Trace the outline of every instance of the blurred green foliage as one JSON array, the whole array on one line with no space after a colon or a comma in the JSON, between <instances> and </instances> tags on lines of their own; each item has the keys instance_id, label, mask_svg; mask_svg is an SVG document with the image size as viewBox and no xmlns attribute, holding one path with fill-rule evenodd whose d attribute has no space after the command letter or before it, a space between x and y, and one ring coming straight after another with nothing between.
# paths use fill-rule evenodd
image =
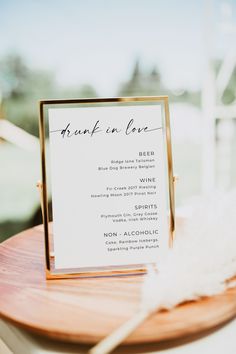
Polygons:
<instances>
[{"instance_id":1,"label":"blurred green foliage","mask_svg":"<svg viewBox=\"0 0 236 354\"><path fill-rule=\"evenodd\" d=\"M161 75L158 70L155 66L148 71L147 72L141 69L139 60L137 60L134 66L133 71L129 80L122 84L118 91L118 96L148 96L168 95L171 103L178 102L186 102L200 107L200 91L192 92L187 90L181 89L174 91L172 91L165 86L162 80Z\"/></svg>"},{"instance_id":2,"label":"blurred green foliage","mask_svg":"<svg viewBox=\"0 0 236 354\"><path fill-rule=\"evenodd\" d=\"M19 126L34 135L38 136L38 108L37 103L39 99L96 97L98 95L95 89L89 84L78 85L78 87L60 88L56 82L54 73L45 70L33 69L29 67L21 56L17 54L10 54L0 60L0 93L3 99L5 117L13 123ZM141 69L139 60L137 60L134 65L133 71L129 79L120 86L117 91L117 96L154 95L168 95L171 102L186 102L200 107L200 91L193 92L183 89L172 91L165 86L162 80L160 73L156 67L151 68L148 72ZM232 75L229 83L223 95L222 102L225 104L231 104L236 98L236 68ZM219 70L222 63L219 59L214 62L216 74Z\"/></svg>"},{"instance_id":3,"label":"blurred green foliage","mask_svg":"<svg viewBox=\"0 0 236 354\"><path fill-rule=\"evenodd\" d=\"M35 136L39 136L38 119L38 101L42 99L65 98L73 98L94 97L98 95L93 87L88 84L78 85L78 87L61 88L57 85L55 78L54 73L44 70L33 69L29 67L21 56L16 54L11 54L0 59L0 118L5 118ZM7 143L3 143L0 139L0 162L1 166L0 181L0 198L1 202L0 213L0 241L36 223L41 222L39 207L39 197L35 186L38 179L40 179L40 169L39 152L32 152L25 151ZM1 100L2 99L3 107L1 107Z\"/></svg>"},{"instance_id":4,"label":"blurred green foliage","mask_svg":"<svg viewBox=\"0 0 236 354\"><path fill-rule=\"evenodd\" d=\"M223 93L221 100L223 104L228 105L232 104L236 99L236 64L230 78L230 79L226 88ZM213 64L215 72L218 74L220 70L222 64L222 60L214 60Z\"/></svg>"},{"instance_id":5,"label":"blurred green foliage","mask_svg":"<svg viewBox=\"0 0 236 354\"><path fill-rule=\"evenodd\" d=\"M38 107L37 102L41 99L66 98L71 98L75 97L79 98L86 97L93 97L97 96L95 89L90 85L84 85L73 88L60 88L56 83L54 74L49 71L29 68L21 56L14 54L5 57L0 60L0 93L2 94L5 118L33 135L38 136Z\"/></svg>"}]
</instances>

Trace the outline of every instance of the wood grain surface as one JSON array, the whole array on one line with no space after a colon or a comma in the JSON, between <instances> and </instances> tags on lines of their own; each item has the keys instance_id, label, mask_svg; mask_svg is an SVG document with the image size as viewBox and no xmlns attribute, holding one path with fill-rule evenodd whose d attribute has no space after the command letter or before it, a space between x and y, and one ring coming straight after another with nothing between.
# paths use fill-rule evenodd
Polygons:
<instances>
[{"instance_id":1,"label":"wood grain surface","mask_svg":"<svg viewBox=\"0 0 236 354\"><path fill-rule=\"evenodd\" d=\"M61 340L84 343L95 343L104 337L137 312L139 301L139 294L143 279L143 275L123 277L48 280L45 279L44 262L43 230L41 225L21 233L0 244L0 316L14 323L31 331ZM126 339L125 344L144 343L174 339L191 335L213 328L234 317L236 313L236 289L234 288L221 295L199 301L184 304L169 312L159 312L149 318L130 336Z\"/></svg>"}]
</instances>

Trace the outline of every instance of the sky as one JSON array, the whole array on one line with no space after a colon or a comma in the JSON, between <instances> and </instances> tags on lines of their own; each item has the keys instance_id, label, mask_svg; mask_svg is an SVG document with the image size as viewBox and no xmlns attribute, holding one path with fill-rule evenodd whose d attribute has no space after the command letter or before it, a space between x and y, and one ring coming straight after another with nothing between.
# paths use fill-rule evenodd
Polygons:
<instances>
[{"instance_id":1,"label":"sky","mask_svg":"<svg viewBox=\"0 0 236 354\"><path fill-rule=\"evenodd\" d=\"M0 58L9 53L20 53L31 67L54 71L57 82L63 86L79 86L85 83L90 83L96 88L100 95L113 95L120 84L130 77L135 60L139 59L142 69L147 72L155 65L159 70L166 86L173 89L185 88L195 90L201 87L209 44L206 40L205 25L210 23L210 19L206 15L206 0L75 0L0 0ZM211 43L215 56L223 56L230 44L228 36L219 32L221 17L231 17L224 5L225 1L215 0L209 0L212 5L213 35ZM230 0L234 10L233 15L235 19L236 0ZM224 9L222 16L222 5Z\"/></svg>"}]
</instances>

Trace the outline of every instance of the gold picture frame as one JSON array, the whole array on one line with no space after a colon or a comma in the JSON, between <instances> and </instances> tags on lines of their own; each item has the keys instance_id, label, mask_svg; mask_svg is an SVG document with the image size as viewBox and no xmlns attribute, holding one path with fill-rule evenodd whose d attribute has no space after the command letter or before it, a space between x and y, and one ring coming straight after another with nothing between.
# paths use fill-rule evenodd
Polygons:
<instances>
[{"instance_id":1,"label":"gold picture frame","mask_svg":"<svg viewBox=\"0 0 236 354\"><path fill-rule=\"evenodd\" d=\"M45 253L46 279L50 279L71 278L76 277L103 276L144 273L146 270L145 265L135 266L120 266L96 268L87 269L55 269L54 262L53 236L50 232L49 221L48 181L46 163L46 140L47 136L46 131L46 121L47 109L51 107L57 107L79 105L84 106L105 105L119 105L142 104L161 104L163 111L164 122L165 126L166 156L168 179L169 222L169 247L172 247L174 238L175 224L175 198L173 168L172 154L169 109L168 96L142 96L138 97L130 97L100 98L76 99L41 100L39 103L39 121L40 141L41 163L42 181L37 184L40 189L42 214L44 227Z\"/></svg>"}]
</instances>

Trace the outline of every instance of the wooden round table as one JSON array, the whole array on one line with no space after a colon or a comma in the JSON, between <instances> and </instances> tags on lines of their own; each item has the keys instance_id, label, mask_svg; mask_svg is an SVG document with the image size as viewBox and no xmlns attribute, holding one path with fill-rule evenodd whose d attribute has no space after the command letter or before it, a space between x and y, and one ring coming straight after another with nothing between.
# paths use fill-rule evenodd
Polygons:
<instances>
[{"instance_id":1,"label":"wooden round table","mask_svg":"<svg viewBox=\"0 0 236 354\"><path fill-rule=\"evenodd\" d=\"M25 329L52 338L80 343L94 343L100 340L132 316L138 310L140 295L140 289L143 279L143 275L121 277L45 280L43 226L38 226L21 233L0 244L0 316ZM234 317L236 313L236 289L234 288L224 294L194 302L186 303L169 312L165 311L159 312L149 318L126 339L125 344L149 343L176 339L198 334L218 326Z\"/></svg>"}]
</instances>

